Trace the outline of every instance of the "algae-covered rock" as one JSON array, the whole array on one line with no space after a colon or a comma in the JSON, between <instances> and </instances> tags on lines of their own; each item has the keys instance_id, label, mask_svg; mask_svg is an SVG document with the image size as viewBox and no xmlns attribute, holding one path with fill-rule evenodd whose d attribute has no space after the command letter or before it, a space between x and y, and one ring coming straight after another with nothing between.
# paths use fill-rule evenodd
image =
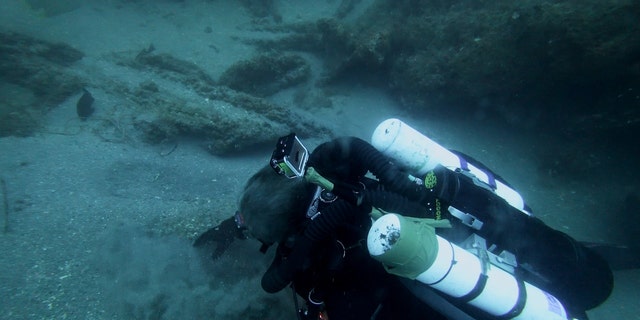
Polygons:
<instances>
[{"instance_id":1,"label":"algae-covered rock","mask_svg":"<svg viewBox=\"0 0 640 320\"><path fill-rule=\"evenodd\" d=\"M161 73L165 77L173 81L180 82L201 92L206 91L210 88L215 85L215 81L204 71L195 64L187 61L176 58L168 54L161 53L155 54L155 48L151 45L136 55L135 59L131 60L127 56L119 62L137 68L145 68L157 73Z\"/></svg>"},{"instance_id":2,"label":"algae-covered rock","mask_svg":"<svg viewBox=\"0 0 640 320\"><path fill-rule=\"evenodd\" d=\"M149 142L156 143L181 137L189 137L199 139L211 153L222 154L246 150L257 145L272 143L274 139L284 132L288 132L286 125L268 119L265 115L246 109L223 100L196 100L178 96L169 92L160 91L143 97L138 97L134 100L146 111L139 115L134 122L136 128L143 130L145 139Z\"/></svg>"},{"instance_id":3,"label":"algae-covered rock","mask_svg":"<svg viewBox=\"0 0 640 320\"><path fill-rule=\"evenodd\" d=\"M518 2L506 1L474 3L424 0L398 4L379 0L376 6L360 19L355 31L384 28L389 31L393 48L384 67L387 71L389 84L405 104L430 108L435 105L456 105L472 109L486 105L503 106L507 113L528 112L523 108L516 110L521 105L535 106L543 113L558 115L555 111L561 106L563 114L606 108L608 96L617 96L624 89L637 86L640 75L640 29L636 27L640 18L640 3L631 0L610 2L595 1ZM571 110L570 105L581 106Z\"/></svg>"},{"instance_id":4,"label":"algae-covered rock","mask_svg":"<svg viewBox=\"0 0 640 320\"><path fill-rule=\"evenodd\" d=\"M268 96L282 90L304 82L309 79L311 72L309 64L299 55L283 54L277 52L273 52L259 55L249 60L241 61L233 65L222 74L219 80L221 84L223 84L233 89L259 96Z\"/></svg>"},{"instance_id":5,"label":"algae-covered rock","mask_svg":"<svg viewBox=\"0 0 640 320\"><path fill-rule=\"evenodd\" d=\"M455 114L464 113L502 118L519 126L525 121L540 118L540 123L556 122L561 125L572 112L585 114L605 112L619 118L627 111L612 110L611 106L623 104L637 110L640 102L629 90L638 92L640 75L640 2L632 0L610 1L587 0L583 1L434 1L430 0L400 1L379 0L373 2L365 13L354 20L324 19L302 26L295 24L278 26L281 36L268 39L257 39L251 43L263 49L272 48L285 51L308 51L323 59L327 81L367 81L390 88L403 105L414 110L427 110L439 113L450 110Z\"/></svg>"},{"instance_id":6,"label":"algae-covered rock","mask_svg":"<svg viewBox=\"0 0 640 320\"><path fill-rule=\"evenodd\" d=\"M188 137L200 139L209 152L216 154L225 154L248 150L256 146L271 145L276 138L292 131L308 137L326 136L330 134L329 130L315 123L292 110L288 110L256 97L251 96L222 87L216 87L210 97L202 99L179 96L162 90L132 97L144 111L136 118L134 125L143 132L146 142L157 143L182 137Z\"/></svg>"},{"instance_id":7,"label":"algae-covered rock","mask_svg":"<svg viewBox=\"0 0 640 320\"><path fill-rule=\"evenodd\" d=\"M324 18L312 23L287 25L271 31L276 32L283 32L284 36L273 39L254 39L247 42L264 50L299 51L311 52L321 57L324 61L323 80L329 82L346 78L354 78L360 75L367 75L359 80L366 81L372 75L379 74L387 63L387 57L391 53L392 45L389 31L384 28L372 27L368 29L355 30L353 26L341 22L332 18Z\"/></svg>"},{"instance_id":8,"label":"algae-covered rock","mask_svg":"<svg viewBox=\"0 0 640 320\"><path fill-rule=\"evenodd\" d=\"M163 79L162 83L143 80L135 90L122 89L123 93L138 105L139 113L134 121L134 126L143 132L143 136L146 141L154 143L184 137L196 138L201 141L210 152L218 154L249 150L257 145L270 144L278 137L293 132L309 137L325 137L331 134L330 130L306 115L294 110L270 102L262 98L234 90L225 86L218 85L198 66L166 54L156 54L147 49L135 57L120 54L114 56L116 63L136 69L141 69L152 73ZM173 90L179 87L188 90ZM171 86L171 91L165 86Z\"/></svg>"},{"instance_id":9,"label":"algae-covered rock","mask_svg":"<svg viewBox=\"0 0 640 320\"><path fill-rule=\"evenodd\" d=\"M65 44L44 41L16 33L0 33L0 82L6 97L12 97L0 105L1 136L12 135L29 135L38 128L40 120L44 113L81 90L83 85L81 79L68 70L72 64L83 57L83 53Z\"/></svg>"}]
</instances>

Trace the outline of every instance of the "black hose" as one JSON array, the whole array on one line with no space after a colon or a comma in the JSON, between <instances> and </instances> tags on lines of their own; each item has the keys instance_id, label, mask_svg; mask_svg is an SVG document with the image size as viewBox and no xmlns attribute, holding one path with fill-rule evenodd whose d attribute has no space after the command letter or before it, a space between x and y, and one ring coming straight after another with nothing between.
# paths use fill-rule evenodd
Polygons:
<instances>
[{"instance_id":1,"label":"black hose","mask_svg":"<svg viewBox=\"0 0 640 320\"><path fill-rule=\"evenodd\" d=\"M369 204L373 207L384 210L385 212L401 214L405 216L425 218L434 218L433 214L429 213L426 207L417 202L413 201L402 195L379 188L380 189L368 190L364 193L364 202Z\"/></svg>"}]
</instances>

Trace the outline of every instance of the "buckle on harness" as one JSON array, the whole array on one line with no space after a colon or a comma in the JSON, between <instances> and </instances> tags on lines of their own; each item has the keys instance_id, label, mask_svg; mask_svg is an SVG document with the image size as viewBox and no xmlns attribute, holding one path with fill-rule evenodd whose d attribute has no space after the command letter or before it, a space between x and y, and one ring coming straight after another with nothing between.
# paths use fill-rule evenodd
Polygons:
<instances>
[{"instance_id":1,"label":"buckle on harness","mask_svg":"<svg viewBox=\"0 0 640 320\"><path fill-rule=\"evenodd\" d=\"M474 216L468 213L463 212L449 205L448 210L452 216L456 217L458 219L464 224L474 229L479 230L482 228L483 224L484 223Z\"/></svg>"}]
</instances>

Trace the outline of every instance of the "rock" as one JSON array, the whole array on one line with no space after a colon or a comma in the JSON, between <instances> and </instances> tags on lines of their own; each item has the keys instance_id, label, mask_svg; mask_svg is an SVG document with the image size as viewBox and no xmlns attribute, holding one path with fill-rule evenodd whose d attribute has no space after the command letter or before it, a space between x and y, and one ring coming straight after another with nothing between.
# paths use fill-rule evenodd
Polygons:
<instances>
[{"instance_id":1,"label":"rock","mask_svg":"<svg viewBox=\"0 0 640 320\"><path fill-rule=\"evenodd\" d=\"M293 131L305 137L326 137L332 133L329 129L317 123L311 118L293 109L271 103L264 99L217 84L202 70L195 65L166 54L155 54L146 49L143 55L136 58L120 54L113 57L118 64L151 73L165 80L174 88L181 86L189 90L166 90L157 82L143 81L135 90L121 89L122 93L139 106L139 114L135 116L134 126L141 131L145 141L153 143L184 137L200 140L210 153L225 154L247 151L258 145L271 145L279 137Z\"/></svg>"},{"instance_id":2,"label":"rock","mask_svg":"<svg viewBox=\"0 0 640 320\"><path fill-rule=\"evenodd\" d=\"M284 89L303 83L309 79L311 73L309 64L299 55L285 54L274 52L259 55L249 60L241 61L233 65L222 74L219 80L221 84L223 84L235 90L245 92L254 95L263 97L272 95Z\"/></svg>"},{"instance_id":3,"label":"rock","mask_svg":"<svg viewBox=\"0 0 640 320\"><path fill-rule=\"evenodd\" d=\"M0 109L0 118L8 124L2 123L1 135L29 135L38 128L40 119L45 112L80 91L83 86L82 80L67 69L83 57L83 53L65 44L44 41L16 33L0 33L0 82L6 83L2 86L20 95L24 95L25 99L14 96L13 104L1 104ZM33 101L25 104L16 103L16 101Z\"/></svg>"},{"instance_id":4,"label":"rock","mask_svg":"<svg viewBox=\"0 0 640 320\"><path fill-rule=\"evenodd\" d=\"M190 62L178 59L168 54L153 54L154 49L152 45L148 49L144 49L137 55L133 61L129 60L124 63L128 65L137 68L145 68L158 73L162 73L166 78L183 83L199 91L205 91L216 84L214 80L205 72L196 65Z\"/></svg>"},{"instance_id":5,"label":"rock","mask_svg":"<svg viewBox=\"0 0 640 320\"><path fill-rule=\"evenodd\" d=\"M640 103L629 91L638 92L640 84L640 29L636 26L640 18L640 2L631 0L604 2L598 0L546 2L457 2L424 0L397 2L373 1L365 13L349 22L335 19L320 19L313 25L281 25L271 30L282 35L268 40L258 39L251 43L264 50L268 48L284 51L308 51L322 58L327 69L326 82L345 81L362 81L388 88L406 108L446 115L473 114L479 113L518 127L554 126L562 127L573 114L586 115L607 110L612 103L626 105L620 109L637 109Z\"/></svg>"}]
</instances>

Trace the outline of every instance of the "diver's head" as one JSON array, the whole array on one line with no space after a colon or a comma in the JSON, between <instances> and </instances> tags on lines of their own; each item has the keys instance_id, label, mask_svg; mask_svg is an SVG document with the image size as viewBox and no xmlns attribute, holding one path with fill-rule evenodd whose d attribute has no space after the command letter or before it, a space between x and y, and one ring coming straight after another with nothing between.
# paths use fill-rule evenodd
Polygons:
<instances>
[{"instance_id":1,"label":"diver's head","mask_svg":"<svg viewBox=\"0 0 640 320\"><path fill-rule=\"evenodd\" d=\"M284 240L287 236L294 232L296 228L303 219L310 200L309 186L302 178L288 179L274 172L271 166L267 165L254 174L248 181L240 199L239 208L244 224L250 236L255 238L266 244L270 244Z\"/></svg>"}]
</instances>

